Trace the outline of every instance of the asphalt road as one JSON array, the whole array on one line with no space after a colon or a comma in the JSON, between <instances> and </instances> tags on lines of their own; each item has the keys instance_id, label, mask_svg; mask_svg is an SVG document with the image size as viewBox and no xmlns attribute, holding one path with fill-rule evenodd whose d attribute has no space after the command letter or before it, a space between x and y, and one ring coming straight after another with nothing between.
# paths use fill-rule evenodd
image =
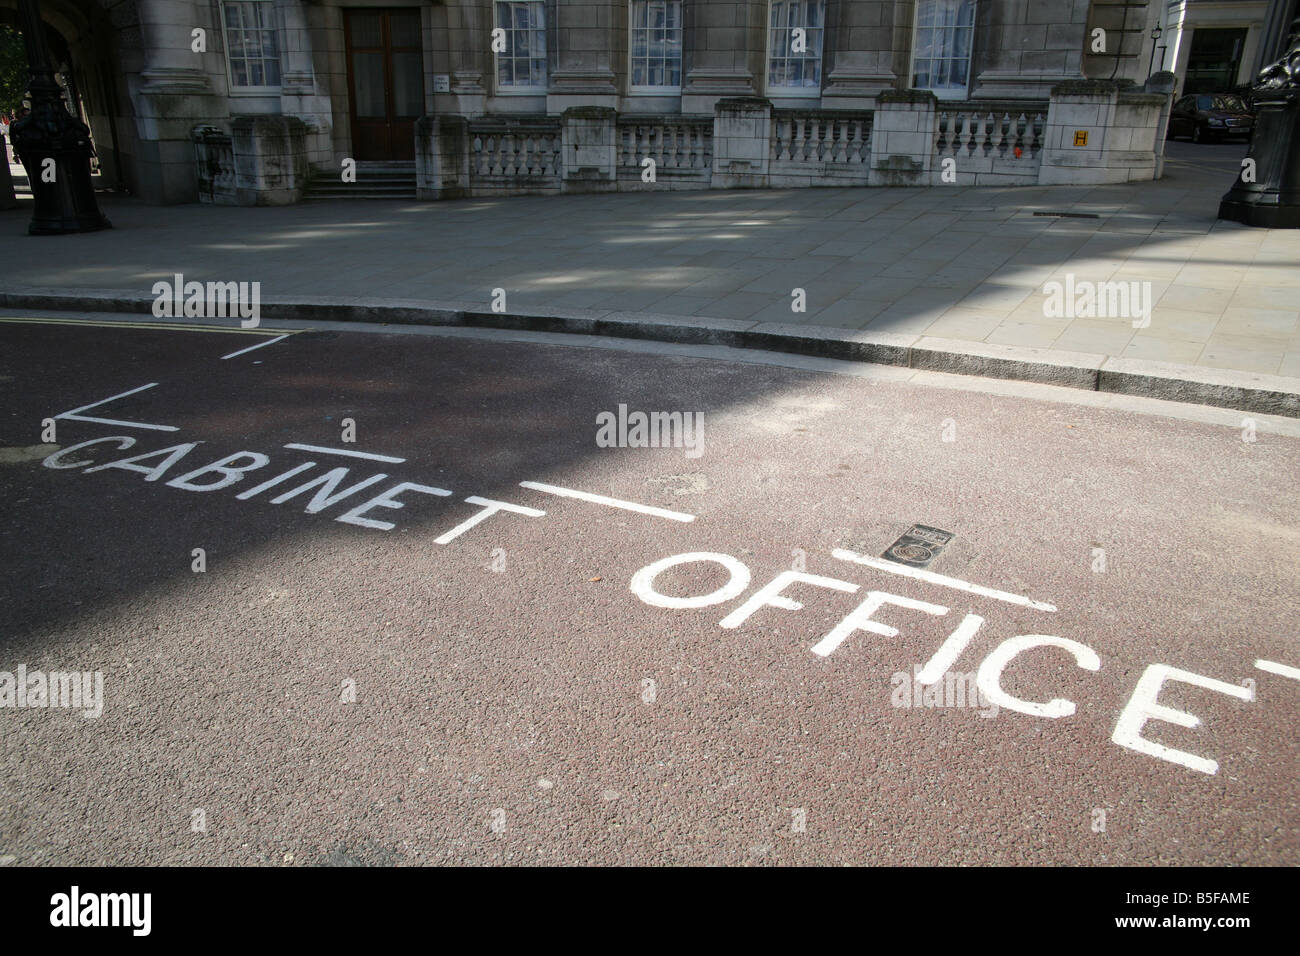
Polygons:
<instances>
[{"instance_id":1,"label":"asphalt road","mask_svg":"<svg viewBox=\"0 0 1300 956\"><path fill-rule=\"evenodd\" d=\"M86 316L87 325L0 321L0 665L0 761L0 860L23 864L721 863L726 864L1300 864L1300 640L1300 442L1295 430L1133 400L1100 408L1065 390L919 377L884 369L844 375L808 360L786 367L628 342L607 350L506 336L314 331L266 334L138 328ZM599 447L597 417L620 409L699 414L690 447ZM34 703L36 671L101 675L100 714ZM918 523L953 535L925 570L880 559L897 538ZM275 499L339 467L338 484ZM784 598L750 599L785 571ZM912 670L927 665L939 682L913 688ZM649 572L664 558L712 554ZM485 499L539 512L488 511Z\"/></svg>"}]
</instances>

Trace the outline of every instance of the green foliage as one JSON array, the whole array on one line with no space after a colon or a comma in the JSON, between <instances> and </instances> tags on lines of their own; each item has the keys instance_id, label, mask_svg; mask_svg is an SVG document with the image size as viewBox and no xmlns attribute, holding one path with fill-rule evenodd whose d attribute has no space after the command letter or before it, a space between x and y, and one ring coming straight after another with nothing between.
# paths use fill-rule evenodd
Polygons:
<instances>
[{"instance_id":1,"label":"green foliage","mask_svg":"<svg viewBox=\"0 0 1300 956\"><path fill-rule=\"evenodd\" d=\"M0 26L0 112L15 113L20 109L27 91L29 76L24 40L20 32L8 26Z\"/></svg>"}]
</instances>

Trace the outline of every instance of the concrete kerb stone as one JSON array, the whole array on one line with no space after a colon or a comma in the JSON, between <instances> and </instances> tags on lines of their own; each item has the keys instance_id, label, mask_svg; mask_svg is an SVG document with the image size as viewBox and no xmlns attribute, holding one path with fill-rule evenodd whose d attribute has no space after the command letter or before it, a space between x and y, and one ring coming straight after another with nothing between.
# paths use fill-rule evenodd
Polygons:
<instances>
[{"instance_id":1,"label":"concrete kerb stone","mask_svg":"<svg viewBox=\"0 0 1300 956\"><path fill-rule=\"evenodd\" d=\"M762 323L751 329L745 336L745 347L896 366L908 367L910 350L919 336L900 333L866 332L848 329L781 323Z\"/></svg>"},{"instance_id":2,"label":"concrete kerb stone","mask_svg":"<svg viewBox=\"0 0 1300 956\"><path fill-rule=\"evenodd\" d=\"M910 350L911 367L925 370L1029 381L1090 390L1098 390L1100 369L1107 357L1099 354L971 342L923 336Z\"/></svg>"},{"instance_id":3,"label":"concrete kerb stone","mask_svg":"<svg viewBox=\"0 0 1300 956\"><path fill-rule=\"evenodd\" d=\"M1144 360L1108 358L1099 371L1099 390L1104 391L1227 408L1250 412L1300 418L1300 378L1256 373L1188 366Z\"/></svg>"},{"instance_id":4,"label":"concrete kerb stone","mask_svg":"<svg viewBox=\"0 0 1300 956\"><path fill-rule=\"evenodd\" d=\"M488 328L607 336L688 344L724 345L926 370L1032 382L1235 409L1243 412L1300 418L1300 378L1109 357L1098 354L993 344L915 335L791 324L618 311L541 309L500 313L449 303L410 300L299 296L264 298L261 309L264 318L311 322L325 314L333 321ZM109 290L64 291L41 288L0 291L0 309L134 313L151 313L153 296Z\"/></svg>"}]
</instances>

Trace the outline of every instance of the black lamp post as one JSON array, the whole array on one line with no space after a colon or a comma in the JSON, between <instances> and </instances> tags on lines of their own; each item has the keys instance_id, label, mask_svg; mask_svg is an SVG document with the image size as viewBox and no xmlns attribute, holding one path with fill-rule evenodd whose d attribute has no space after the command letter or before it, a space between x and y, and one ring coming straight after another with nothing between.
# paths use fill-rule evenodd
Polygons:
<instances>
[{"instance_id":1,"label":"black lamp post","mask_svg":"<svg viewBox=\"0 0 1300 956\"><path fill-rule=\"evenodd\" d=\"M62 234L112 228L98 208L94 193L89 161L93 153L88 127L66 109L54 74L37 0L17 0L30 71L31 112L11 125L11 136L14 148L26 170L34 201L34 215L27 231L33 235Z\"/></svg>"},{"instance_id":2,"label":"black lamp post","mask_svg":"<svg viewBox=\"0 0 1300 956\"><path fill-rule=\"evenodd\" d=\"M1149 63L1148 76L1154 75L1154 59L1157 49L1157 45L1162 35L1162 29L1156 25L1151 34L1151 38L1153 43L1150 62ZM1163 67L1163 57L1162 59L1162 69Z\"/></svg>"},{"instance_id":3,"label":"black lamp post","mask_svg":"<svg viewBox=\"0 0 1300 956\"><path fill-rule=\"evenodd\" d=\"M1250 226L1277 228L1300 228L1300 18L1292 24L1291 35L1282 58L1262 71L1256 81L1253 92L1257 115L1247 161L1233 186L1222 198L1217 218L1240 222Z\"/></svg>"}]
</instances>

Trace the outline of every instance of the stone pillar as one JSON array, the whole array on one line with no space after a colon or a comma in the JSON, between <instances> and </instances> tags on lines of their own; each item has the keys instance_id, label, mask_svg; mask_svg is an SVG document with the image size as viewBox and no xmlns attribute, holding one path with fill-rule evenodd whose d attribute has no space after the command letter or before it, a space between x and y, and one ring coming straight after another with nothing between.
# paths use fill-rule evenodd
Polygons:
<instances>
[{"instance_id":1,"label":"stone pillar","mask_svg":"<svg viewBox=\"0 0 1300 956\"><path fill-rule=\"evenodd\" d=\"M231 137L235 176L236 201L240 205L281 205L295 203L301 199L307 183L306 125L298 118L273 115L237 116L231 121Z\"/></svg>"},{"instance_id":2,"label":"stone pillar","mask_svg":"<svg viewBox=\"0 0 1300 956\"><path fill-rule=\"evenodd\" d=\"M716 102L714 120L712 182L713 188L762 188L769 184L772 103L768 99L754 97L720 99Z\"/></svg>"},{"instance_id":3,"label":"stone pillar","mask_svg":"<svg viewBox=\"0 0 1300 956\"><path fill-rule=\"evenodd\" d=\"M970 97L1045 99L1055 85L1065 80L1082 77L1082 60L1087 38L1088 0L992 0L977 11L970 87Z\"/></svg>"},{"instance_id":4,"label":"stone pillar","mask_svg":"<svg viewBox=\"0 0 1300 956\"><path fill-rule=\"evenodd\" d=\"M937 98L932 92L917 90L888 90L878 94L871 135L871 165L868 182L869 186L896 186L929 185L937 130Z\"/></svg>"},{"instance_id":5,"label":"stone pillar","mask_svg":"<svg viewBox=\"0 0 1300 956\"><path fill-rule=\"evenodd\" d=\"M279 34L281 71L281 114L300 117L306 125L308 160L313 165L332 165L332 114L330 98L327 92L318 89L314 70L311 38L301 0L274 0Z\"/></svg>"},{"instance_id":6,"label":"stone pillar","mask_svg":"<svg viewBox=\"0 0 1300 956\"><path fill-rule=\"evenodd\" d=\"M415 129L416 149L417 198L423 200L460 198L469 196L469 140L467 119L459 116L425 116L417 120Z\"/></svg>"},{"instance_id":7,"label":"stone pillar","mask_svg":"<svg viewBox=\"0 0 1300 956\"><path fill-rule=\"evenodd\" d=\"M894 52L895 38L894 20L896 8L903 6L901 14L910 9L910 5L901 5L892 0L834 0L827 14L832 19L827 31L824 60L829 66L823 92L823 104L830 109L874 109L876 93L898 86L899 74L895 72ZM901 69L906 72L905 62Z\"/></svg>"},{"instance_id":8,"label":"stone pillar","mask_svg":"<svg viewBox=\"0 0 1300 956\"><path fill-rule=\"evenodd\" d=\"M490 33L492 21L492 0L447 0L447 41L451 64L451 94L455 97L456 113L466 117L482 116L486 109L486 91L485 78L494 67L490 51Z\"/></svg>"},{"instance_id":9,"label":"stone pillar","mask_svg":"<svg viewBox=\"0 0 1300 956\"><path fill-rule=\"evenodd\" d=\"M1151 29L1160 19L1160 8L1167 5L1146 0L1091 0L1086 20L1081 73L1087 78L1130 79L1137 83L1144 81L1152 61L1151 55L1154 42L1150 37ZM1097 29L1105 30L1105 52L1092 53L1092 32ZM1249 48L1245 53L1254 54Z\"/></svg>"},{"instance_id":10,"label":"stone pillar","mask_svg":"<svg viewBox=\"0 0 1300 956\"><path fill-rule=\"evenodd\" d=\"M614 34L615 23L624 19L616 16L615 0L556 0L555 19L555 66L550 75L547 96L547 114L563 113L571 107L592 106L613 108L618 104L612 60L613 51L619 47Z\"/></svg>"},{"instance_id":11,"label":"stone pillar","mask_svg":"<svg viewBox=\"0 0 1300 956\"><path fill-rule=\"evenodd\" d=\"M147 95L188 94L206 94L213 92L201 57L192 50L192 31L197 28L206 29L212 50L219 46L220 24L211 22L205 11L201 17L194 0L139 0L137 4L147 64L141 74L145 84L141 91Z\"/></svg>"},{"instance_id":12,"label":"stone pillar","mask_svg":"<svg viewBox=\"0 0 1300 956\"><path fill-rule=\"evenodd\" d=\"M133 89L139 145L139 183L143 198L154 203L192 202L196 199L198 186L190 131L197 125L219 124L225 120L226 107L215 98L207 67L209 57L219 61L221 54L221 24L211 18L215 5L197 4L191 0L137 0L145 62L137 89ZM198 27L207 31L208 53L194 53L192 31Z\"/></svg>"},{"instance_id":13,"label":"stone pillar","mask_svg":"<svg viewBox=\"0 0 1300 956\"><path fill-rule=\"evenodd\" d=\"M766 51L767 3L753 0L703 0L684 3L684 70L682 100L682 113L687 114L713 113L715 105L720 98L754 96L764 92L765 79L763 73Z\"/></svg>"},{"instance_id":14,"label":"stone pillar","mask_svg":"<svg viewBox=\"0 0 1300 956\"><path fill-rule=\"evenodd\" d=\"M1169 94L1128 92L1120 83L1103 80L1075 80L1059 84L1052 92L1045 130L1039 180L1040 185L1117 183L1153 179L1156 171L1156 133L1162 109L1167 109Z\"/></svg>"},{"instance_id":15,"label":"stone pillar","mask_svg":"<svg viewBox=\"0 0 1300 956\"><path fill-rule=\"evenodd\" d=\"M562 118L562 192L595 192L615 190L617 185L616 122L617 111L609 107L586 106L566 109Z\"/></svg>"}]
</instances>

